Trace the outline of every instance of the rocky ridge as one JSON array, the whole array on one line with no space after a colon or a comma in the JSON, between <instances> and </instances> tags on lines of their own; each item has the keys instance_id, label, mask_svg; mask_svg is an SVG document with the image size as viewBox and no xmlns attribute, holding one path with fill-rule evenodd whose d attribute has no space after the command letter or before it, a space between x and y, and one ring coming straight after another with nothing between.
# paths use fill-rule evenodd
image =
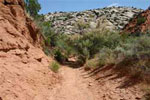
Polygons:
<instances>
[{"instance_id":1,"label":"rocky ridge","mask_svg":"<svg viewBox=\"0 0 150 100\"><path fill-rule=\"evenodd\" d=\"M104 28L105 27L107 27L109 29L121 29L129 22L132 17L138 14L144 10L140 9L127 7L106 7L106 8L90 10L79 12L61 12L49 13L45 15L45 21L50 21L52 26L52 27L56 33L64 33L68 34L83 33L83 32L88 31L92 29L100 28L105 24Z\"/></svg>"},{"instance_id":2,"label":"rocky ridge","mask_svg":"<svg viewBox=\"0 0 150 100\"><path fill-rule=\"evenodd\" d=\"M48 100L51 88L52 88L53 84L56 84L58 76L53 73L48 67L51 61L43 52L41 47L40 44L42 38L39 33L39 31L36 27L31 19L26 16L24 9L24 4L23 0L0 0L0 100Z\"/></svg>"}]
</instances>

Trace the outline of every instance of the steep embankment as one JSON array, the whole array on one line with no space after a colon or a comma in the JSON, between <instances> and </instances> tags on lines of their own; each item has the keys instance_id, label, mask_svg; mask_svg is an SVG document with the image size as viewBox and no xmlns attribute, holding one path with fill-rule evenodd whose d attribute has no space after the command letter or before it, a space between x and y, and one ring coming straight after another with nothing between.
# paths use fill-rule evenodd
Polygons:
<instances>
[{"instance_id":1,"label":"steep embankment","mask_svg":"<svg viewBox=\"0 0 150 100\"><path fill-rule=\"evenodd\" d=\"M108 28L110 30L115 28L118 29L122 29L129 21L132 17L143 11L142 9L133 8L127 7L105 7L107 8L97 9L90 10L79 12L60 12L50 13L45 15L45 20L47 21L51 21L52 25L52 28L58 33L75 34L83 33L84 32L86 33L91 30L98 28L98 29L102 27Z\"/></svg>"},{"instance_id":2,"label":"steep embankment","mask_svg":"<svg viewBox=\"0 0 150 100\"><path fill-rule=\"evenodd\" d=\"M150 11L148 8L147 10L142 12L137 16L136 16L128 23L124 29L125 32L132 33L137 33L146 32L150 32L149 29L150 31Z\"/></svg>"},{"instance_id":3,"label":"steep embankment","mask_svg":"<svg viewBox=\"0 0 150 100\"><path fill-rule=\"evenodd\" d=\"M38 35L38 31L33 23L26 15L24 9L24 5L23 0L0 0L0 99L5 100L46 100L49 98L50 90L53 84L57 83L56 75L51 72L48 67L50 61L45 55L41 49L40 45L41 38L39 34Z\"/></svg>"}]
</instances>

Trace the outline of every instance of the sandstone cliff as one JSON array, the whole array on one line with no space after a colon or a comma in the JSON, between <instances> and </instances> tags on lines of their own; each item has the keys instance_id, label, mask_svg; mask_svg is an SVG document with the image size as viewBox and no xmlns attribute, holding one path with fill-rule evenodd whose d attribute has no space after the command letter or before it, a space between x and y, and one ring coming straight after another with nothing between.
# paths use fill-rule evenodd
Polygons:
<instances>
[{"instance_id":1,"label":"sandstone cliff","mask_svg":"<svg viewBox=\"0 0 150 100\"><path fill-rule=\"evenodd\" d=\"M0 99L5 100L46 100L49 98L48 95L53 84L57 83L57 76L53 73L52 73L48 67L48 66L50 62L49 58L47 58L41 49L40 44L40 36L38 30L35 26L31 19L28 18L25 13L23 0L0 0Z\"/></svg>"}]
</instances>

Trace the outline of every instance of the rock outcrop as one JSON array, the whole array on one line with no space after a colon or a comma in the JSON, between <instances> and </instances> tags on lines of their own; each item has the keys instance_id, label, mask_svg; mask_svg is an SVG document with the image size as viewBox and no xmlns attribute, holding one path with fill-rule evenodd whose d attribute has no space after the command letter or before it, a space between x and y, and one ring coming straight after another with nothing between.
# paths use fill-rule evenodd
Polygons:
<instances>
[{"instance_id":1,"label":"rock outcrop","mask_svg":"<svg viewBox=\"0 0 150 100\"><path fill-rule=\"evenodd\" d=\"M54 85L57 81L57 77L53 72L52 73L48 67L48 66L51 61L43 52L40 45L41 37L38 30L30 18L27 17L24 10L24 4L23 0L0 0L0 99L5 100L48 100L48 94L50 94L50 88L51 90L53 83Z\"/></svg>"},{"instance_id":2,"label":"rock outcrop","mask_svg":"<svg viewBox=\"0 0 150 100\"><path fill-rule=\"evenodd\" d=\"M133 8L125 7L107 7L109 8L98 9L90 10L79 12L69 12L71 13L64 12L60 12L50 13L45 15L45 21L50 21L52 25L52 27L56 33L64 33L68 34L83 33L84 31L88 31L93 29L103 27L103 25L104 23L110 27L107 29L114 29L114 27L117 29L122 29L129 21L132 17L143 11L142 9ZM104 21L99 21L101 20L106 20ZM104 27L106 27L105 25Z\"/></svg>"},{"instance_id":3,"label":"rock outcrop","mask_svg":"<svg viewBox=\"0 0 150 100\"><path fill-rule=\"evenodd\" d=\"M125 32L130 33L134 33L138 34L143 33L150 33L150 9L148 9L142 12L136 16L125 26L124 31Z\"/></svg>"}]
</instances>

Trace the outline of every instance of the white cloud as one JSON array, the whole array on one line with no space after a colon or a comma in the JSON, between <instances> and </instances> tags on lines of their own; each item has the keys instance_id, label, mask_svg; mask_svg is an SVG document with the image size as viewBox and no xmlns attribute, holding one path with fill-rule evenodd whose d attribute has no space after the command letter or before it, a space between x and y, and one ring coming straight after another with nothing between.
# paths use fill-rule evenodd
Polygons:
<instances>
[{"instance_id":1,"label":"white cloud","mask_svg":"<svg viewBox=\"0 0 150 100\"><path fill-rule=\"evenodd\" d=\"M113 3L107 6L108 7L116 6L116 7L121 5L118 3Z\"/></svg>"}]
</instances>

